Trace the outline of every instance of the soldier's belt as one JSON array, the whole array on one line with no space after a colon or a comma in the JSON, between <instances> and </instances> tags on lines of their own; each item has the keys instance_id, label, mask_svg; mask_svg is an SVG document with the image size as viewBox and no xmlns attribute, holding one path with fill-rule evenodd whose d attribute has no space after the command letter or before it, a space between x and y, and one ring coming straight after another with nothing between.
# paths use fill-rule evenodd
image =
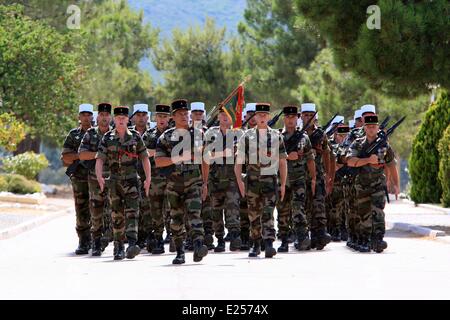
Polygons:
<instances>
[{"instance_id":1,"label":"soldier's belt","mask_svg":"<svg viewBox=\"0 0 450 320\"><path fill-rule=\"evenodd\" d=\"M175 166L175 172L181 172L194 171L199 170L200 172L200 165L196 164L178 164L176 165Z\"/></svg>"},{"instance_id":2,"label":"soldier's belt","mask_svg":"<svg viewBox=\"0 0 450 320\"><path fill-rule=\"evenodd\" d=\"M136 179L138 178L138 174L136 172L125 175L117 173L111 173L109 177L111 179L119 179L123 180L128 179Z\"/></svg>"}]
</instances>

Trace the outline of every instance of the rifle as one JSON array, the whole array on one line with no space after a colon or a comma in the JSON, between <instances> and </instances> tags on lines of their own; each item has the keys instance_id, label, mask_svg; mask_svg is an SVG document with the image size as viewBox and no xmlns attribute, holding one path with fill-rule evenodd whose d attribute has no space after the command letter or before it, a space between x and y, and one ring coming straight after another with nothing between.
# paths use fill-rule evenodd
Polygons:
<instances>
[{"instance_id":1,"label":"rifle","mask_svg":"<svg viewBox=\"0 0 450 320\"><path fill-rule=\"evenodd\" d=\"M384 130L387 126L388 125L391 118L389 115L380 125L380 127L379 125L380 130Z\"/></svg>"},{"instance_id":2,"label":"rifle","mask_svg":"<svg viewBox=\"0 0 450 320\"><path fill-rule=\"evenodd\" d=\"M329 138L336 132L339 125L343 123L343 121L340 121L340 122L333 124L330 130L326 133Z\"/></svg>"},{"instance_id":3,"label":"rifle","mask_svg":"<svg viewBox=\"0 0 450 320\"><path fill-rule=\"evenodd\" d=\"M307 123L303 126L301 130L296 130L295 132L285 143L286 150L287 154L288 154L297 150L298 146L298 141L302 138L304 133L310 126L314 120L317 113L316 111L314 114ZM292 142L296 141L295 142L295 143Z\"/></svg>"},{"instance_id":4,"label":"rifle","mask_svg":"<svg viewBox=\"0 0 450 320\"><path fill-rule=\"evenodd\" d=\"M241 128L244 128L251 119L256 116L256 113L254 113L247 119L246 119L244 123L243 123Z\"/></svg>"},{"instance_id":5,"label":"rifle","mask_svg":"<svg viewBox=\"0 0 450 320\"><path fill-rule=\"evenodd\" d=\"M272 127L276 125L276 124L279 120L279 119L283 113L283 110L268 122L268 126L272 128Z\"/></svg>"},{"instance_id":6,"label":"rifle","mask_svg":"<svg viewBox=\"0 0 450 320\"><path fill-rule=\"evenodd\" d=\"M86 165L86 161L75 160L72 164L67 167L65 174L70 178L72 178L75 174L80 166L81 166L87 169L90 169L89 162ZM91 160L94 162L93 168L95 168L95 160Z\"/></svg>"},{"instance_id":7,"label":"rifle","mask_svg":"<svg viewBox=\"0 0 450 320\"><path fill-rule=\"evenodd\" d=\"M331 124L332 122L338 114L335 114L326 124L325 126L317 128L312 134L310 138L312 146L315 146L322 138L325 132Z\"/></svg>"}]
</instances>

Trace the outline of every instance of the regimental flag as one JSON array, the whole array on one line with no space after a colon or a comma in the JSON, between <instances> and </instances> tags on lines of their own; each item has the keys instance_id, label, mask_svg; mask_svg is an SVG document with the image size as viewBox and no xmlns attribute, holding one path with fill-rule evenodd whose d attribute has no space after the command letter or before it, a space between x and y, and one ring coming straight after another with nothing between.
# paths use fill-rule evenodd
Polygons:
<instances>
[{"instance_id":1,"label":"regimental flag","mask_svg":"<svg viewBox=\"0 0 450 320\"><path fill-rule=\"evenodd\" d=\"M244 103L245 103L244 98L244 84L242 84L233 91L227 99L222 102L222 108L228 116L233 124L233 128L240 128L242 125L242 115Z\"/></svg>"}]
</instances>

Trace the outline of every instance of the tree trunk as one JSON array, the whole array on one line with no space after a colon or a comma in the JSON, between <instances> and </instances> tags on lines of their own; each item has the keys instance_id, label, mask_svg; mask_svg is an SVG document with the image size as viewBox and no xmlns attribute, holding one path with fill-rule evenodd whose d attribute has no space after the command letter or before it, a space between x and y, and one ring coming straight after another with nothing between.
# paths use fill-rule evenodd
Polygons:
<instances>
[{"instance_id":1,"label":"tree trunk","mask_svg":"<svg viewBox=\"0 0 450 320\"><path fill-rule=\"evenodd\" d=\"M24 153L28 151L32 151L37 154L41 153L40 152L40 150L41 138L37 137L33 139L30 135L27 135L25 139L21 142L19 144L16 150L13 154L16 155Z\"/></svg>"}]
</instances>

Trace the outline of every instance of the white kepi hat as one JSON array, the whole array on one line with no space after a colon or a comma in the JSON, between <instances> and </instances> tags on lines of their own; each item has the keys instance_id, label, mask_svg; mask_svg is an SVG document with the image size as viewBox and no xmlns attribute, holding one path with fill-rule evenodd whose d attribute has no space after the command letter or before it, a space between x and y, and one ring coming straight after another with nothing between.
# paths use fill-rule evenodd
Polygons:
<instances>
[{"instance_id":1,"label":"white kepi hat","mask_svg":"<svg viewBox=\"0 0 450 320\"><path fill-rule=\"evenodd\" d=\"M361 108L361 116L362 116L366 113L376 113L376 109L375 105L374 105L366 104L368 105L363 105Z\"/></svg>"},{"instance_id":2,"label":"white kepi hat","mask_svg":"<svg viewBox=\"0 0 450 320\"><path fill-rule=\"evenodd\" d=\"M81 104L79 107L79 113L85 112L89 112L89 113L93 114L94 108L92 104Z\"/></svg>"}]
</instances>

